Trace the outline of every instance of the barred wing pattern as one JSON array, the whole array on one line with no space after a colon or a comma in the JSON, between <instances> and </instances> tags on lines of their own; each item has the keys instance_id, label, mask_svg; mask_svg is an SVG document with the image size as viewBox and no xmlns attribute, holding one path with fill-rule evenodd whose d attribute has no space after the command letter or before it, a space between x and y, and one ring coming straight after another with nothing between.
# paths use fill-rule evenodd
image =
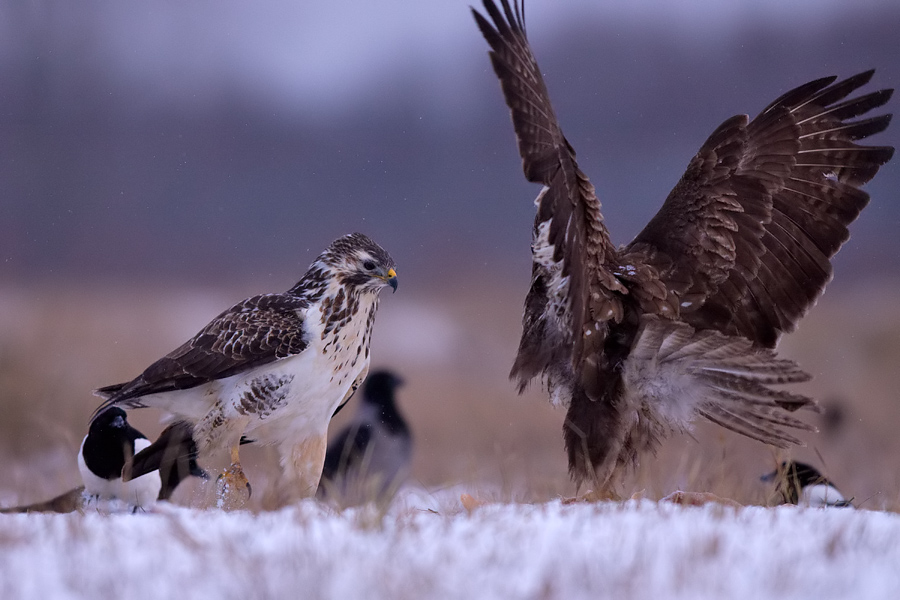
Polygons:
<instances>
[{"instance_id":1,"label":"barred wing pattern","mask_svg":"<svg viewBox=\"0 0 900 600\"><path fill-rule=\"evenodd\" d=\"M847 228L869 201L869 195L860 189L893 154L893 148L861 146L853 142L885 130L892 115L882 115L857 121L849 121L887 103L893 90L883 90L847 100L848 95L871 80L872 70L835 83L835 76L816 80L784 94L748 124L746 116L736 116L723 123L705 143L656 216L628 247L627 254L637 254L660 271L660 277L679 298L680 317L693 325L742 336L768 348L774 346L782 332L791 332L833 276L830 260L849 236Z\"/></svg>"},{"instance_id":2,"label":"barred wing pattern","mask_svg":"<svg viewBox=\"0 0 900 600\"><path fill-rule=\"evenodd\" d=\"M855 143L887 128L890 114L855 120L889 101L891 89L850 97L872 78L872 70L838 82L833 76L810 82L783 95L750 121L746 115L729 118L710 136L653 219L631 244L617 251L611 245L593 186L577 166L574 150L563 136L525 33L523 6L506 1L483 0L487 16L472 12L491 49L490 57L512 116L526 179L545 185L537 199L532 251L532 284L525 303L522 338L512 372L521 389L535 376L544 376L553 401L569 407L564 427L570 472L578 484L592 478L601 490L609 490L620 474L671 432L685 429L697 415L760 441L781 446L799 441L783 429L811 429L787 412L815 405L811 399L770 387L809 379L794 362L779 359L772 350L782 333L792 331L832 276L831 258L848 238L847 228L869 201L861 189L891 157L894 149Z\"/></svg>"},{"instance_id":3,"label":"barred wing pattern","mask_svg":"<svg viewBox=\"0 0 900 600\"><path fill-rule=\"evenodd\" d=\"M114 404L135 408L145 407L140 398L146 395L191 388L213 380L225 378L242 371L299 353L306 348L308 341L302 338L302 313L309 305L309 300L289 293L259 295L245 300L223 312L186 343L152 364L140 375L132 381L98 389L97 393L107 398L95 414Z\"/></svg>"},{"instance_id":4,"label":"barred wing pattern","mask_svg":"<svg viewBox=\"0 0 900 600\"><path fill-rule=\"evenodd\" d=\"M602 346L602 331L595 331L593 339L582 334L598 323L603 327L609 318L622 319L622 305L618 294L627 292L609 267L615 262L615 252L600 211L600 203L590 182L578 167L574 151L561 132L539 69L526 39L523 14L517 4L515 12L505 0L502 13L489 1L484 5L494 25L473 9L476 21L491 48L490 57L511 111L526 179L545 185L538 198L533 234L533 262L532 285L527 298L520 347L512 372L523 389L530 379L560 362L578 364L581 358Z\"/></svg>"}]
</instances>

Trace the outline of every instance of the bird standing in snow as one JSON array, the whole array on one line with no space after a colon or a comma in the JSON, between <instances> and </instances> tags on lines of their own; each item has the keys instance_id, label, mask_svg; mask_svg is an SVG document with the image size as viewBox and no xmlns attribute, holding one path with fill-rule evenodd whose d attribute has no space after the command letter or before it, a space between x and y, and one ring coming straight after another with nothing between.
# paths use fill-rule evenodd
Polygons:
<instances>
[{"instance_id":1,"label":"bird standing in snow","mask_svg":"<svg viewBox=\"0 0 900 600\"><path fill-rule=\"evenodd\" d=\"M151 444L143 434L128 423L125 411L114 406L95 417L79 449L77 462L84 485L66 492L48 501L2 509L0 513L52 512L65 513L84 510L86 503L101 501L121 501L135 509L148 507L157 500L168 500L180 482L189 476L208 477L196 464L196 447L190 435L191 428L185 423L174 423L165 429L156 441Z\"/></svg>"},{"instance_id":2,"label":"bird standing in snow","mask_svg":"<svg viewBox=\"0 0 900 600\"><path fill-rule=\"evenodd\" d=\"M123 480L123 469L132 462L136 454L150 446L150 442L143 434L128 423L125 411L116 407L111 407L98 414L92 421L79 450L78 465L84 485L84 495L101 500L120 500L136 508L146 507L157 501L162 485L158 470L127 481Z\"/></svg>"},{"instance_id":3,"label":"bird standing in snow","mask_svg":"<svg viewBox=\"0 0 900 600\"><path fill-rule=\"evenodd\" d=\"M370 500L381 501L389 499L398 489L409 475L412 451L412 438L408 425L397 408L395 395L396 389L403 384L401 379L390 371L378 371L369 375L362 387L362 397L353 419L334 439L328 446L318 496L335 497L346 505L361 503Z\"/></svg>"},{"instance_id":4,"label":"bird standing in snow","mask_svg":"<svg viewBox=\"0 0 900 600\"><path fill-rule=\"evenodd\" d=\"M544 186L537 197L532 246L532 283L525 301L522 338L511 374L522 390L535 376L544 378L553 403L568 408L563 428L570 474L579 486L588 482L597 496L613 496L624 474L667 435L688 429L697 414L743 435L783 448L799 441L783 428L813 429L789 413L815 404L811 399L770 386L808 380L809 376L792 361L778 358L773 349L782 333L793 331L833 275L830 259L849 237L847 228L870 200L861 189L893 155L893 147L860 146L854 142L887 129L890 114L854 120L889 101L891 89L849 97L872 78L872 70L838 82L834 76L815 80L782 95L751 121L745 114L729 118L707 139L654 218L629 245L616 249L604 223L597 196L556 119L541 72L526 38L523 7L502 0L502 13L492 0L484 0L488 17L472 12L491 49L490 57L511 113L526 179Z\"/></svg>"},{"instance_id":5,"label":"bird standing in snow","mask_svg":"<svg viewBox=\"0 0 900 600\"><path fill-rule=\"evenodd\" d=\"M307 497L315 494L325 456L327 427L333 412L351 396L365 377L370 363L369 348L379 294L385 287L398 287L393 258L381 247L363 234L355 233L336 239L313 263L297 284L285 293L254 296L227 309L184 344L148 367L144 372L129 382L102 388L96 392L107 399L98 411L113 406L130 408L157 407L191 426L200 456L230 448L232 464L219 479L220 497L243 492L248 483L239 463L239 443L245 437L257 443L278 445L286 478L285 490L291 497Z\"/></svg>"},{"instance_id":6,"label":"bird standing in snow","mask_svg":"<svg viewBox=\"0 0 900 600\"><path fill-rule=\"evenodd\" d=\"M778 469L762 477L763 482L777 482L776 491L781 496L781 503L813 507L853 507L851 500L845 499L838 489L814 467L804 463L792 461L782 462Z\"/></svg>"}]
</instances>

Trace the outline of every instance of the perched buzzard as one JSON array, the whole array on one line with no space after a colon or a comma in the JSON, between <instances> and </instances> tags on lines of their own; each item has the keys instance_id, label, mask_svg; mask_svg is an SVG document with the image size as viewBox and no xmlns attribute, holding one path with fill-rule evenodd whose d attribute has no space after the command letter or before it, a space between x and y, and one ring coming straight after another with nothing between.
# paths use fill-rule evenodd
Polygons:
<instances>
[{"instance_id":1,"label":"perched buzzard","mask_svg":"<svg viewBox=\"0 0 900 600\"><path fill-rule=\"evenodd\" d=\"M854 142L886 129L891 115L852 120L888 102L892 89L849 98L873 76L871 71L837 82L835 77L820 78L782 95L751 121L744 114L727 119L706 141L656 215L631 243L619 249L612 245L593 186L578 167L574 151L562 133L525 33L523 7L502 0L502 13L492 0L483 0L490 21L473 10L478 26L491 48L490 57L511 112L526 179L544 186L537 198L532 247L532 284L525 302L522 337L511 375L523 387L538 374L544 377L554 403L567 406L564 434L571 475L577 484L592 483L597 493L612 492L623 473L667 434L687 428L696 415L763 442L781 447L798 441L782 428L812 429L787 413L814 404L810 399L769 387L809 379L793 362L778 358L773 350L782 333L792 331L832 277L830 259L848 238L847 226L869 201L861 188L893 154L893 147L860 146Z\"/></svg>"},{"instance_id":2,"label":"perched buzzard","mask_svg":"<svg viewBox=\"0 0 900 600\"><path fill-rule=\"evenodd\" d=\"M298 283L285 293L254 296L235 305L215 318L190 340L156 362L131 381L98 389L96 393L107 398L97 413L112 405L128 408L157 407L193 428L193 438L201 456L223 449L231 449L232 465L220 481L224 490L237 490L248 483L240 468L238 446L245 437L257 443L278 445L285 474L292 480L291 496L307 497L315 494L325 457L327 425L338 406L345 403L365 377L370 363L369 348L379 293L386 286L398 287L393 258L364 234L355 233L337 239L314 262Z\"/></svg>"},{"instance_id":3,"label":"perched buzzard","mask_svg":"<svg viewBox=\"0 0 900 600\"><path fill-rule=\"evenodd\" d=\"M348 426L337 435L328 447L321 481L318 492L319 497L333 496L345 506L371 501L388 501L409 475L412 452L412 439L409 427L396 406L395 392L404 382L390 371L378 371L369 375L362 387L362 396L356 413Z\"/></svg>"}]
</instances>

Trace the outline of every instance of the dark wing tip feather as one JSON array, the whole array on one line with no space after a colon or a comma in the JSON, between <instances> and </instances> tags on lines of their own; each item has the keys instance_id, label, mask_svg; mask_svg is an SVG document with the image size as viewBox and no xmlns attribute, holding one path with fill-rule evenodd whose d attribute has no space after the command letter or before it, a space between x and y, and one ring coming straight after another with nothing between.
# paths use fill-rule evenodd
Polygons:
<instances>
[{"instance_id":1,"label":"dark wing tip feather","mask_svg":"<svg viewBox=\"0 0 900 600\"><path fill-rule=\"evenodd\" d=\"M848 123L841 128L844 134L849 141L857 141L884 131L889 125L892 119L892 114L887 114Z\"/></svg>"},{"instance_id":2,"label":"dark wing tip feather","mask_svg":"<svg viewBox=\"0 0 900 600\"><path fill-rule=\"evenodd\" d=\"M809 82L799 86L781 95L762 110L760 114L764 114L778 106L793 106L819 92L834 82L838 76L827 76Z\"/></svg>"},{"instance_id":3,"label":"dark wing tip feather","mask_svg":"<svg viewBox=\"0 0 900 600\"><path fill-rule=\"evenodd\" d=\"M503 0L505 17L491 0L483 0L483 5L491 20L490 23L486 18L473 8L471 9L478 25L484 35L495 52L499 49L497 46L503 44L505 39L514 33L522 29L517 27L516 19L512 18L508 3Z\"/></svg>"},{"instance_id":4,"label":"dark wing tip feather","mask_svg":"<svg viewBox=\"0 0 900 600\"><path fill-rule=\"evenodd\" d=\"M874 69L840 80L833 76L817 79L784 93L747 124L742 136L740 121L728 120L710 136L661 210L634 242L653 248L680 269L662 277L677 281L687 278L688 294L707 295L681 316L693 324L745 336L766 347L772 347L783 332L792 331L832 277L830 260L849 236L848 228L868 201L868 194L861 189L895 153L892 147L862 145L857 142L887 129L892 115L863 116L889 102L893 92L889 88L853 97L854 93L872 80ZM696 259L698 235L724 222L727 227L716 230L727 238L706 263ZM739 213L758 215L755 224L734 213L734 203L740 204ZM730 124L737 135L729 141ZM707 274L706 264L719 265ZM694 222L688 219L681 214L693 214Z\"/></svg>"},{"instance_id":5,"label":"dark wing tip feather","mask_svg":"<svg viewBox=\"0 0 900 600\"><path fill-rule=\"evenodd\" d=\"M500 43L500 37L498 32L482 14L470 6L470 9L478 27L483 36L492 48L496 45Z\"/></svg>"},{"instance_id":6,"label":"dark wing tip feather","mask_svg":"<svg viewBox=\"0 0 900 600\"><path fill-rule=\"evenodd\" d=\"M562 135L550 102L544 81L526 37L524 26L524 9L520 9L517 3L514 9L506 0L502 1L502 11L493 0L485 0L484 5L487 17L473 10L475 20L491 50L489 54L494 71L498 78L513 121L524 172L527 180L548 185L553 175L559 168L560 154L570 154L573 159L574 154Z\"/></svg>"},{"instance_id":7,"label":"dark wing tip feather","mask_svg":"<svg viewBox=\"0 0 900 600\"><path fill-rule=\"evenodd\" d=\"M503 10L502 15L493 0L483 0L483 5L490 15L493 21L500 27L510 30L515 33L520 33L524 34L525 30L524 25L524 10L520 10L518 2L515 2L515 9L514 11L508 0L500 0Z\"/></svg>"},{"instance_id":8,"label":"dark wing tip feather","mask_svg":"<svg viewBox=\"0 0 900 600\"><path fill-rule=\"evenodd\" d=\"M883 89L871 93L850 99L835 105L828 109L828 114L834 118L842 121L854 118L866 113L875 108L881 107L889 101L893 94L893 89Z\"/></svg>"},{"instance_id":9,"label":"dark wing tip feather","mask_svg":"<svg viewBox=\"0 0 900 600\"><path fill-rule=\"evenodd\" d=\"M122 391L131 383L126 382L102 387L95 390L94 394L105 400L95 409L90 418L91 423L103 412L109 408L119 403Z\"/></svg>"},{"instance_id":10,"label":"dark wing tip feather","mask_svg":"<svg viewBox=\"0 0 900 600\"><path fill-rule=\"evenodd\" d=\"M868 83L871 79L874 73L874 69L854 75L827 87L817 92L807 99L805 103L814 103L822 106L826 106L834 103L848 96L856 90Z\"/></svg>"},{"instance_id":11,"label":"dark wing tip feather","mask_svg":"<svg viewBox=\"0 0 900 600\"><path fill-rule=\"evenodd\" d=\"M126 383L120 383L99 388L94 391L95 395L105 398L109 398L117 393L127 385Z\"/></svg>"}]
</instances>

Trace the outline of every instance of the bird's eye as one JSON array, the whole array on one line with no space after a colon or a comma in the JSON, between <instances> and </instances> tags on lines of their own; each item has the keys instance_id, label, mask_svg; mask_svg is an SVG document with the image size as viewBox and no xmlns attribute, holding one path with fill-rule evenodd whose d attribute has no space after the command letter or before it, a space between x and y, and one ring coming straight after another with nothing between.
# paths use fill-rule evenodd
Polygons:
<instances>
[{"instance_id":1,"label":"bird's eye","mask_svg":"<svg viewBox=\"0 0 900 600\"><path fill-rule=\"evenodd\" d=\"M363 263L363 267L367 270L370 271L375 269L375 264L372 260L368 260Z\"/></svg>"}]
</instances>

